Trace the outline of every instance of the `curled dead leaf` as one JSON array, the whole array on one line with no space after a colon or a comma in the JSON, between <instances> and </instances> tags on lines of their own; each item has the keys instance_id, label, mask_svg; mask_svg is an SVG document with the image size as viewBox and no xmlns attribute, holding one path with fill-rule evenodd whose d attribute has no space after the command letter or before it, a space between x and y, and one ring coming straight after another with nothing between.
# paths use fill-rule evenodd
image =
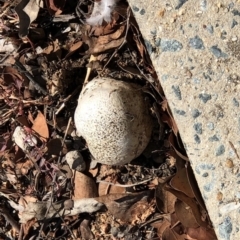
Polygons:
<instances>
[{"instance_id":1,"label":"curled dead leaf","mask_svg":"<svg viewBox=\"0 0 240 240\"><path fill-rule=\"evenodd\" d=\"M189 239L206 240L217 240L217 237L214 231L214 229L207 228L201 227L197 228L188 228L186 232L187 232L187 236L191 238L186 238Z\"/></svg>"},{"instance_id":2,"label":"curled dead leaf","mask_svg":"<svg viewBox=\"0 0 240 240\"><path fill-rule=\"evenodd\" d=\"M172 194L172 193L168 191L164 188L165 184L166 183L160 184L162 183L159 183L155 191L156 203L156 204L158 208L161 213L173 213L175 210L175 206L176 196Z\"/></svg>"},{"instance_id":3,"label":"curled dead leaf","mask_svg":"<svg viewBox=\"0 0 240 240\"><path fill-rule=\"evenodd\" d=\"M208 225L207 221L203 221L201 210L200 206L197 203L195 199L189 197L183 193L174 189L170 188L169 186L165 186L166 190L171 192L173 194L179 199L185 203L190 207L196 221L199 225L200 226L205 227L209 226Z\"/></svg>"},{"instance_id":4,"label":"curled dead leaf","mask_svg":"<svg viewBox=\"0 0 240 240\"><path fill-rule=\"evenodd\" d=\"M178 169L176 175L171 179L170 184L173 188L184 193L188 196L192 198L194 198L194 194L191 187L189 180L187 176L187 173L186 168L181 168L183 169Z\"/></svg>"},{"instance_id":5,"label":"curled dead leaf","mask_svg":"<svg viewBox=\"0 0 240 240\"><path fill-rule=\"evenodd\" d=\"M122 37L122 38L114 40L108 41L106 41L108 40L103 38L96 42L96 44L94 44L94 46L89 49L89 53L92 54L97 54L105 52L109 50L115 49L119 47L124 41L124 37Z\"/></svg>"},{"instance_id":6,"label":"curled dead leaf","mask_svg":"<svg viewBox=\"0 0 240 240\"><path fill-rule=\"evenodd\" d=\"M65 55L65 59L72 55L72 54L80 48L81 48L82 44L83 46L83 41L79 41L75 43L70 47L70 48L66 56Z\"/></svg>"},{"instance_id":7,"label":"curled dead leaf","mask_svg":"<svg viewBox=\"0 0 240 240\"><path fill-rule=\"evenodd\" d=\"M175 208L176 214L180 222L186 227L196 228L199 227L198 223L196 221L191 208L185 203L179 200L177 200L175 204Z\"/></svg>"},{"instance_id":8,"label":"curled dead leaf","mask_svg":"<svg viewBox=\"0 0 240 240\"><path fill-rule=\"evenodd\" d=\"M165 230L171 226L171 224L167 219L163 219L163 221L152 224L153 227L157 229L157 233L160 239L162 239L163 234Z\"/></svg>"},{"instance_id":9,"label":"curled dead leaf","mask_svg":"<svg viewBox=\"0 0 240 240\"><path fill-rule=\"evenodd\" d=\"M185 240L185 236L184 234L182 235L177 234L174 230L169 227L168 228L167 227L163 233L162 238L162 240Z\"/></svg>"}]
</instances>

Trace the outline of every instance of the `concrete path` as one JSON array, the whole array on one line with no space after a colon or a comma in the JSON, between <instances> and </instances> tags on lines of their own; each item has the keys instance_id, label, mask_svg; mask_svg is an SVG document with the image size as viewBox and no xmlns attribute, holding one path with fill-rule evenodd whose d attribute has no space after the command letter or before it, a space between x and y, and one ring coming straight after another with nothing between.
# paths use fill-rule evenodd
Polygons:
<instances>
[{"instance_id":1,"label":"concrete path","mask_svg":"<svg viewBox=\"0 0 240 240\"><path fill-rule=\"evenodd\" d=\"M157 72L179 129L201 191L209 212L212 221L215 227L219 240L233 240L240 239L239 223L240 215L240 158L240 42L240 0L221 0L217 1L207 0L128 0L139 25L154 66Z\"/></svg>"}]
</instances>

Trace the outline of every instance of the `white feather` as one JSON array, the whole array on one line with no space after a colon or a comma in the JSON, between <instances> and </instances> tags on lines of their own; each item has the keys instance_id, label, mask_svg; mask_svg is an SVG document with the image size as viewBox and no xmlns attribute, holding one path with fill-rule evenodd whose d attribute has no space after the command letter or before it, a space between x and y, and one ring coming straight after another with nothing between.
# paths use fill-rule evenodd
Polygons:
<instances>
[{"instance_id":1,"label":"white feather","mask_svg":"<svg viewBox=\"0 0 240 240\"><path fill-rule=\"evenodd\" d=\"M102 25L103 21L106 21L107 23L111 22L112 14L112 12L114 9L118 0L103 0L99 1L95 1L93 10L91 16L85 21L89 24L93 26Z\"/></svg>"}]
</instances>

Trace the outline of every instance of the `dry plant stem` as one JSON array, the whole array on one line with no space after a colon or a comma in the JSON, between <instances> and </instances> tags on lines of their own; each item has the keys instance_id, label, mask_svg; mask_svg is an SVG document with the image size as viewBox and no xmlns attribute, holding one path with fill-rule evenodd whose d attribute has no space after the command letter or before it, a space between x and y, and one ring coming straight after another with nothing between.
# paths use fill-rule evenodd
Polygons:
<instances>
[{"instance_id":1,"label":"dry plant stem","mask_svg":"<svg viewBox=\"0 0 240 240\"><path fill-rule=\"evenodd\" d=\"M76 95L78 92L79 94L79 91L82 86L78 86L72 93L65 98L66 99L61 100L62 102L62 103L55 113L55 115L58 115L61 110L66 106L66 102L70 100L69 99Z\"/></svg>"},{"instance_id":2,"label":"dry plant stem","mask_svg":"<svg viewBox=\"0 0 240 240\"><path fill-rule=\"evenodd\" d=\"M18 235L18 240L23 240L23 224L21 224L20 228L19 237Z\"/></svg>"},{"instance_id":3,"label":"dry plant stem","mask_svg":"<svg viewBox=\"0 0 240 240\"><path fill-rule=\"evenodd\" d=\"M50 203L48 208L45 214L45 217L43 221L43 224L42 224L40 229L39 232L37 239L38 240L40 240L41 236L45 221L50 209L50 207L54 208L53 204L51 203L53 203L54 187L53 187L52 188L50 200ZM67 134L68 131L71 123L72 122L72 118L70 116L67 126L64 136L64 137L62 141L62 146L63 148L64 144ZM55 186L54 185L56 181L57 174L56 171L53 177L52 184L52 186ZM57 165L59 165L62 155L62 149L60 153L59 152L59 156L58 160ZM76 238L69 227L67 226L66 226L71 235L76 239ZM59 217L62 219L63 223L64 221L64 219L63 221L62 216ZM59 213L58 214L59 216Z\"/></svg>"},{"instance_id":4,"label":"dry plant stem","mask_svg":"<svg viewBox=\"0 0 240 240\"><path fill-rule=\"evenodd\" d=\"M131 187L146 183L147 182L153 180L153 178L148 178L150 179L147 179L143 181L137 183L129 184L123 185L125 184L117 184L110 182L101 180L97 180L97 183L101 183L108 184L114 186L128 188L126 187Z\"/></svg>"},{"instance_id":5,"label":"dry plant stem","mask_svg":"<svg viewBox=\"0 0 240 240\"><path fill-rule=\"evenodd\" d=\"M27 71L26 70L24 66L17 60L16 61L14 65L19 69L21 70L19 71L25 71L25 75L32 83L36 89L42 92L42 94L47 95L47 91L38 84L40 83L37 83L32 75Z\"/></svg>"},{"instance_id":6,"label":"dry plant stem","mask_svg":"<svg viewBox=\"0 0 240 240\"><path fill-rule=\"evenodd\" d=\"M91 73L92 68L88 67L87 70L86 76L84 82L83 86L84 86L88 83L89 79L89 77ZM89 63L96 60L98 58L93 55L91 55L89 61Z\"/></svg>"},{"instance_id":7,"label":"dry plant stem","mask_svg":"<svg viewBox=\"0 0 240 240\"><path fill-rule=\"evenodd\" d=\"M44 105L47 103L41 102L41 99L36 99L34 100L21 100L24 105L25 104L31 104L40 105ZM9 99L16 100L20 101L20 99L17 97L13 95L12 95L8 97ZM4 100L6 98L0 97L0 100Z\"/></svg>"},{"instance_id":8,"label":"dry plant stem","mask_svg":"<svg viewBox=\"0 0 240 240\"><path fill-rule=\"evenodd\" d=\"M19 225L15 220L5 208L6 207L0 207L0 214L2 214L7 222L10 223L11 226L18 232L20 232L20 227Z\"/></svg>"},{"instance_id":9,"label":"dry plant stem","mask_svg":"<svg viewBox=\"0 0 240 240\"><path fill-rule=\"evenodd\" d=\"M119 51L126 42L128 32L129 28L130 11L130 7L128 7L127 12L127 23L126 30L125 34L124 39L120 46L116 49L115 50L111 56L108 60L106 64L104 66L101 72L102 73L105 69L106 67L112 59L117 52L118 51Z\"/></svg>"},{"instance_id":10,"label":"dry plant stem","mask_svg":"<svg viewBox=\"0 0 240 240\"><path fill-rule=\"evenodd\" d=\"M178 221L172 226L171 225L171 229L172 229L177 226L177 225L181 223L182 222Z\"/></svg>"}]
</instances>

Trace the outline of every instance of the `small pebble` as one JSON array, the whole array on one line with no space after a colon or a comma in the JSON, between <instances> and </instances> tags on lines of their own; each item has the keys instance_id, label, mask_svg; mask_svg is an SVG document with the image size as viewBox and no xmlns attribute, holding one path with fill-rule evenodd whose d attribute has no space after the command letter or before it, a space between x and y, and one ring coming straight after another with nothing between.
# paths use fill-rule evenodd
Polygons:
<instances>
[{"instance_id":1,"label":"small pebble","mask_svg":"<svg viewBox=\"0 0 240 240\"><path fill-rule=\"evenodd\" d=\"M231 159L227 159L226 164L225 162L226 167L231 168L235 167L234 166L233 161Z\"/></svg>"},{"instance_id":2,"label":"small pebble","mask_svg":"<svg viewBox=\"0 0 240 240\"><path fill-rule=\"evenodd\" d=\"M17 145L24 151L28 150L29 147L32 147L36 145L37 143L37 139L31 134L27 134L25 130L21 126L17 126L14 131L13 136L12 134L12 139L15 143Z\"/></svg>"},{"instance_id":3,"label":"small pebble","mask_svg":"<svg viewBox=\"0 0 240 240\"><path fill-rule=\"evenodd\" d=\"M208 125L207 126L210 130L214 130L214 123L210 122L206 124Z\"/></svg>"},{"instance_id":4,"label":"small pebble","mask_svg":"<svg viewBox=\"0 0 240 240\"><path fill-rule=\"evenodd\" d=\"M203 50L205 48L202 40L199 36L195 36L194 38L190 38L189 43L190 47L194 48L195 49L201 49Z\"/></svg>"},{"instance_id":5,"label":"small pebble","mask_svg":"<svg viewBox=\"0 0 240 240\"><path fill-rule=\"evenodd\" d=\"M213 34L214 33L214 29L212 25L207 25L207 29L209 33Z\"/></svg>"},{"instance_id":6,"label":"small pebble","mask_svg":"<svg viewBox=\"0 0 240 240\"><path fill-rule=\"evenodd\" d=\"M222 201L223 197L223 193L222 192L218 192L217 195L217 199L218 201Z\"/></svg>"},{"instance_id":7,"label":"small pebble","mask_svg":"<svg viewBox=\"0 0 240 240\"><path fill-rule=\"evenodd\" d=\"M231 41L232 40L234 42L238 40L238 39L236 36L232 37Z\"/></svg>"},{"instance_id":8,"label":"small pebble","mask_svg":"<svg viewBox=\"0 0 240 240\"><path fill-rule=\"evenodd\" d=\"M179 17L180 16L185 14L186 10L183 8L181 8L178 12Z\"/></svg>"},{"instance_id":9,"label":"small pebble","mask_svg":"<svg viewBox=\"0 0 240 240\"><path fill-rule=\"evenodd\" d=\"M232 222L230 217L226 217L223 222L219 225L219 234L221 238L222 236L222 238L227 240L231 238L230 237L232 230Z\"/></svg>"},{"instance_id":10,"label":"small pebble","mask_svg":"<svg viewBox=\"0 0 240 240\"><path fill-rule=\"evenodd\" d=\"M224 154L225 150L225 149L224 145L220 145L216 150L216 156L219 156Z\"/></svg>"},{"instance_id":11,"label":"small pebble","mask_svg":"<svg viewBox=\"0 0 240 240\"><path fill-rule=\"evenodd\" d=\"M234 28L237 24L238 26L238 23L234 18L232 21L231 28Z\"/></svg>"},{"instance_id":12,"label":"small pebble","mask_svg":"<svg viewBox=\"0 0 240 240\"><path fill-rule=\"evenodd\" d=\"M159 16L162 17L164 16L166 10L165 9L161 9L159 12Z\"/></svg>"},{"instance_id":13,"label":"small pebble","mask_svg":"<svg viewBox=\"0 0 240 240\"><path fill-rule=\"evenodd\" d=\"M112 227L110 232L112 232L110 233L114 236L112 237L117 237L119 230L118 228L114 227Z\"/></svg>"},{"instance_id":14,"label":"small pebble","mask_svg":"<svg viewBox=\"0 0 240 240\"><path fill-rule=\"evenodd\" d=\"M71 151L67 153L65 157L66 161L71 169L81 172L85 171L86 167L86 164L80 152L76 150L72 151Z\"/></svg>"},{"instance_id":15,"label":"small pebble","mask_svg":"<svg viewBox=\"0 0 240 240\"><path fill-rule=\"evenodd\" d=\"M160 45L163 52L175 52L180 51L183 47L183 46L179 41L172 39L162 39L161 41L161 45Z\"/></svg>"}]
</instances>

